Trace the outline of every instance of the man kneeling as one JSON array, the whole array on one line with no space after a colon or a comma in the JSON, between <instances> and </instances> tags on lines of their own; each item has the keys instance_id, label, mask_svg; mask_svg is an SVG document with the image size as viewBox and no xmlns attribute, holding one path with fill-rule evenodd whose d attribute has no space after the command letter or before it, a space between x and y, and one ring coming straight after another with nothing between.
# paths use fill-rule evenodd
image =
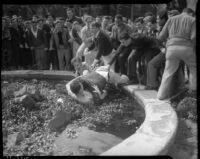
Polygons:
<instances>
[{"instance_id":1,"label":"man kneeling","mask_svg":"<svg viewBox=\"0 0 200 159\"><path fill-rule=\"evenodd\" d=\"M79 102L83 104L96 104L106 97L107 93L106 87L108 83L111 83L116 85L119 84L123 84L128 83L129 80L127 76L125 75L120 75L111 71L109 71L108 66L102 66L100 67L94 71L88 73L88 74L81 76L78 77L69 82L66 86L67 91L70 96Z\"/></svg>"}]
</instances>

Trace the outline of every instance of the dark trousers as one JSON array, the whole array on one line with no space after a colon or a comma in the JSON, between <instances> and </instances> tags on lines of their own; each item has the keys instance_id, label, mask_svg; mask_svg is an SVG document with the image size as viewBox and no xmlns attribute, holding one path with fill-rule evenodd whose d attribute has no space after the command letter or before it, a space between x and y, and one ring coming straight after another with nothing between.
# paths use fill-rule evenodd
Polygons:
<instances>
[{"instance_id":1,"label":"dark trousers","mask_svg":"<svg viewBox=\"0 0 200 159\"><path fill-rule=\"evenodd\" d=\"M127 61L127 59L132 50L132 48L130 47L126 47L124 46L121 51L119 55L118 56L117 61L118 59L119 70L121 74L123 74L127 75L127 69L125 65L126 65Z\"/></svg>"},{"instance_id":2,"label":"dark trousers","mask_svg":"<svg viewBox=\"0 0 200 159\"><path fill-rule=\"evenodd\" d=\"M20 63L20 49L18 45L19 44L15 44L11 46L13 47L10 49L12 49L11 53L12 51L11 55L12 53L11 58L11 66L17 68L18 68L18 67Z\"/></svg>"},{"instance_id":3,"label":"dark trousers","mask_svg":"<svg viewBox=\"0 0 200 159\"><path fill-rule=\"evenodd\" d=\"M154 57L151 61L149 61L147 69L147 86L156 87L160 86L159 85L158 78L158 74L160 69L164 68L165 64L165 54L161 52L159 54Z\"/></svg>"},{"instance_id":4,"label":"dark trousers","mask_svg":"<svg viewBox=\"0 0 200 159\"><path fill-rule=\"evenodd\" d=\"M128 57L128 65L127 74L130 80L135 79L137 79L136 68L137 70L137 63L141 58L143 54L143 52L139 50L132 50Z\"/></svg>"},{"instance_id":5,"label":"dark trousers","mask_svg":"<svg viewBox=\"0 0 200 159\"><path fill-rule=\"evenodd\" d=\"M55 50L50 50L52 51L48 51L48 58L49 62L48 60L49 66L52 64L52 69L54 70L58 70L59 66L58 65L58 60L57 51Z\"/></svg>"}]
</instances>

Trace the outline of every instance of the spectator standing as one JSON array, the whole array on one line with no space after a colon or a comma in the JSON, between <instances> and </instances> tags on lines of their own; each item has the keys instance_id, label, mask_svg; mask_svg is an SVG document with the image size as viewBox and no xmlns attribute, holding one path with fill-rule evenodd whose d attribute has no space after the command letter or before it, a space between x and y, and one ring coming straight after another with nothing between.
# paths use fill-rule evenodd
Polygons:
<instances>
[{"instance_id":1,"label":"spectator standing","mask_svg":"<svg viewBox=\"0 0 200 159\"><path fill-rule=\"evenodd\" d=\"M11 65L15 68L17 69L18 68L19 70L20 66L19 68L20 64L20 36L18 26L17 17L15 16L14 15L11 22L12 24L10 29L11 37L11 42L12 54L11 58L12 56L11 61L12 59Z\"/></svg>"},{"instance_id":2,"label":"spectator standing","mask_svg":"<svg viewBox=\"0 0 200 159\"><path fill-rule=\"evenodd\" d=\"M47 39L47 44L46 48L47 48L46 52L47 58L46 69L50 69L51 65L52 67L52 69L58 69L58 64L57 59L58 61L57 53L54 46L51 47L50 45L52 36L53 36L53 32L55 27L54 24L54 20L52 16L53 15L49 15L47 16L47 20L46 22L43 26L43 30L45 35L46 41ZM52 40L52 44L53 46L53 38Z\"/></svg>"},{"instance_id":3,"label":"spectator standing","mask_svg":"<svg viewBox=\"0 0 200 159\"><path fill-rule=\"evenodd\" d=\"M194 49L196 45L196 21L194 17L191 16L195 13L194 12L193 10L189 8L185 8L181 14L173 17L169 18L164 27L159 35L159 40L164 40L168 38L166 46L167 47L166 58L166 63L160 87L158 91L158 99L163 100L169 98L167 93L166 95L166 91L170 88L171 84L170 82L173 75L177 70L179 65L180 60L182 60L186 63L189 68L190 73L189 80L189 90L194 91L196 91L196 56L194 50Z\"/></svg>"},{"instance_id":4,"label":"spectator standing","mask_svg":"<svg viewBox=\"0 0 200 159\"><path fill-rule=\"evenodd\" d=\"M46 56L45 51L46 43L47 43L44 32L41 28L40 24L41 22L38 24L37 22L33 21L32 20L32 25L30 33L29 42L31 46L31 50L33 50L35 56L35 60L37 67L37 69L42 70L44 70L46 66L46 59L45 54ZM40 19L38 22L41 21Z\"/></svg>"},{"instance_id":5,"label":"spectator standing","mask_svg":"<svg viewBox=\"0 0 200 159\"><path fill-rule=\"evenodd\" d=\"M67 17L67 21L69 21L72 25L74 21L76 21L80 23L78 24L84 25L84 24L81 18L74 15L73 9L69 8L66 9Z\"/></svg>"},{"instance_id":6,"label":"spectator standing","mask_svg":"<svg viewBox=\"0 0 200 159\"><path fill-rule=\"evenodd\" d=\"M1 65L3 69L6 68L8 68L10 66L11 54L12 53L11 50L12 52L11 47L11 40L10 25L10 18L8 16L4 16L3 18L2 16L2 62L1 64L3 65Z\"/></svg>"},{"instance_id":7,"label":"spectator standing","mask_svg":"<svg viewBox=\"0 0 200 159\"><path fill-rule=\"evenodd\" d=\"M53 38L54 38L57 50L59 66L59 70L65 70L65 68L69 70L70 64L69 66L71 54L71 49L69 41L70 39L69 31L65 28L64 27L64 19L62 18L56 21L56 27L53 34ZM64 62L65 59L65 64Z\"/></svg>"}]
</instances>

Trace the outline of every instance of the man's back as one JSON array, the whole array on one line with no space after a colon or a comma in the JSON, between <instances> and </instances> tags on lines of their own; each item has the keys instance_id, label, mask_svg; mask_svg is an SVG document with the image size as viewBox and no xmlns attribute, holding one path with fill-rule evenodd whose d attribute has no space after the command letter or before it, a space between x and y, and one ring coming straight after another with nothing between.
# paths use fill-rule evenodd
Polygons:
<instances>
[{"instance_id":1,"label":"man's back","mask_svg":"<svg viewBox=\"0 0 200 159\"><path fill-rule=\"evenodd\" d=\"M195 20L196 19L191 16L186 14L187 13L182 13L182 14L172 17L171 17L169 25L169 38L176 36L178 37L180 36L181 38L190 39L191 31L193 23L194 25Z\"/></svg>"},{"instance_id":2,"label":"man's back","mask_svg":"<svg viewBox=\"0 0 200 159\"><path fill-rule=\"evenodd\" d=\"M195 43L196 33L196 23L195 18L194 18L186 13L183 12L182 14L169 18L162 30L159 36L159 39L164 40L168 38L168 40L166 46L175 45L179 45L193 47Z\"/></svg>"}]
</instances>

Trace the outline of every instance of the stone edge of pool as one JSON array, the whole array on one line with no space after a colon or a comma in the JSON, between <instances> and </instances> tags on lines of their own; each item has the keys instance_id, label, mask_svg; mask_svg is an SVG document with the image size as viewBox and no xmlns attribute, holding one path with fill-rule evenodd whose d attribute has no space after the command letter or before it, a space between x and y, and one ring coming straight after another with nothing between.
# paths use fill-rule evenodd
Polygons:
<instances>
[{"instance_id":1,"label":"stone edge of pool","mask_svg":"<svg viewBox=\"0 0 200 159\"><path fill-rule=\"evenodd\" d=\"M145 113L145 120L137 131L132 135L117 145L111 148L105 152L99 155L106 156L128 155L135 156L148 156L165 155L167 152L170 146L173 142L177 131L178 121L176 113L171 106L167 101L161 101L156 99L157 93L156 91L148 90L144 90L144 86L133 85L123 86L123 90L137 100L140 106L144 107ZM43 70L39 71L31 70L19 70L15 71L1 71L1 78L5 80L11 78L21 78L28 79L33 78L42 79L46 78L47 79L55 79L53 80L59 79L70 80L75 77L73 73L69 71L49 71Z\"/></svg>"},{"instance_id":2,"label":"stone edge of pool","mask_svg":"<svg viewBox=\"0 0 200 159\"><path fill-rule=\"evenodd\" d=\"M132 156L150 156L165 155L167 152L171 144L173 144L176 135L178 123L177 115L171 106L167 101L161 101L157 99L157 92L152 90L144 90L144 86L134 85L123 86L123 90L137 100L140 106L143 106L145 113L145 120L136 132L132 135L115 146L100 155L107 156L127 155Z\"/></svg>"}]
</instances>

